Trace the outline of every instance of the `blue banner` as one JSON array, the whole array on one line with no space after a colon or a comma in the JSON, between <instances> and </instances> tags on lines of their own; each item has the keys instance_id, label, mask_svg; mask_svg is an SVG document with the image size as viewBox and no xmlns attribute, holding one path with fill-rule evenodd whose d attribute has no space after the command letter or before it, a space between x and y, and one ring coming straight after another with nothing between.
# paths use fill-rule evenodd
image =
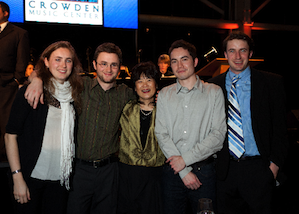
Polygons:
<instances>
[{"instance_id":1,"label":"blue banner","mask_svg":"<svg viewBox=\"0 0 299 214\"><path fill-rule=\"evenodd\" d=\"M24 21L24 0L1 0L4 2L9 5L10 9L10 14L9 21L12 22L16 22L23 23Z\"/></svg>"},{"instance_id":2,"label":"blue banner","mask_svg":"<svg viewBox=\"0 0 299 214\"><path fill-rule=\"evenodd\" d=\"M103 2L104 14L104 27L115 28L122 28L137 29L138 27L138 0L104 0Z\"/></svg>"},{"instance_id":3,"label":"blue banner","mask_svg":"<svg viewBox=\"0 0 299 214\"><path fill-rule=\"evenodd\" d=\"M138 0L103 0L103 19L104 27L115 28L119 28L138 29ZM9 5L10 9L10 15L9 22L17 22L24 23L24 0L1 0ZM71 0L71 2L77 2L78 5L80 1L82 3L90 2L88 3L94 2L98 2L98 0ZM37 7L41 5L36 3L34 0L30 2L32 6ZM46 7L46 3L50 1L45 0L43 6ZM59 2L63 3L65 1L57 0L52 0ZM69 16L73 19L70 14L64 14ZM95 24L93 23L83 23L86 24ZM38 14L39 10L35 13ZM41 15L45 15L42 12ZM39 20L43 22L45 20ZM51 15L55 15L54 13ZM70 1L67 2L70 3ZM49 11L52 12L54 11Z\"/></svg>"}]
</instances>

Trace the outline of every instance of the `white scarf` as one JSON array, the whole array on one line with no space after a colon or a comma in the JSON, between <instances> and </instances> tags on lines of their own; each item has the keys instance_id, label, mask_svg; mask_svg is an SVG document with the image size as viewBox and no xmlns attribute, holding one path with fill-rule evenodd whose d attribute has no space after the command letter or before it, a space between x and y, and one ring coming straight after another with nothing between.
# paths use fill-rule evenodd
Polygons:
<instances>
[{"instance_id":1,"label":"white scarf","mask_svg":"<svg viewBox=\"0 0 299 214\"><path fill-rule=\"evenodd\" d=\"M60 181L61 185L65 184L66 187L69 191L69 178L72 171L72 163L75 153L74 134L75 112L73 105L69 102L73 102L72 93L72 88L69 82L67 81L62 84L58 83L53 77L52 79L55 89L55 93L51 95L59 101L62 110L61 121L61 146L60 175Z\"/></svg>"}]
</instances>

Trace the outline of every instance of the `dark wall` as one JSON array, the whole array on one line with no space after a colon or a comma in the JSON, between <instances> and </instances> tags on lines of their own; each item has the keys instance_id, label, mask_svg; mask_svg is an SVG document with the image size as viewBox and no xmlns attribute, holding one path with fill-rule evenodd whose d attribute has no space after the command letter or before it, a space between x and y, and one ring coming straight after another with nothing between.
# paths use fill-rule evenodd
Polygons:
<instances>
[{"instance_id":1,"label":"dark wall","mask_svg":"<svg viewBox=\"0 0 299 214\"><path fill-rule=\"evenodd\" d=\"M146 61L150 60L156 63L160 54L167 53L172 42L178 39L184 39L194 44L197 48L198 56L201 58L204 53L213 45L221 52L219 56L223 56L222 46L222 42L229 32L228 30L218 30L210 28L201 28L178 26L152 25L139 24L139 30L117 29L113 29L91 26L56 24L33 23L27 23L19 25L29 31L31 46L33 50L33 56L37 59L43 49L53 42L61 40L69 40L75 48L85 70L87 71L88 65L87 57L86 53L88 48L90 51L90 57L91 61L96 47L103 42L113 42L119 46L123 52L123 64L128 66L130 70L137 62L136 51L141 50L141 61ZM299 32L271 31L252 31L252 37L256 44L254 57L264 58L265 62L259 65L258 68L279 74L284 77L286 84L286 89L288 100L288 107L292 109L299 109L299 101L298 94L299 90L298 77L298 68ZM197 69L199 69L207 63L202 59Z\"/></svg>"}]
</instances>

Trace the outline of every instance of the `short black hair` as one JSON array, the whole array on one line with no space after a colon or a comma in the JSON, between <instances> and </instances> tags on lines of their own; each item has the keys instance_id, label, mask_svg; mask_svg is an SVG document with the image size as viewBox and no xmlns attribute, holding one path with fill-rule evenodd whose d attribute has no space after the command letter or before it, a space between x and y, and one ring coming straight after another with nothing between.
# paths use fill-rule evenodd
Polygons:
<instances>
[{"instance_id":1,"label":"short black hair","mask_svg":"<svg viewBox=\"0 0 299 214\"><path fill-rule=\"evenodd\" d=\"M172 53L173 49L180 48L180 47L186 50L188 50L189 54L192 56L193 60L194 61L197 56L196 51L197 53L196 47L192 44L181 39L182 40L178 40L172 43L171 47L170 47L168 52L170 57L171 55L171 51Z\"/></svg>"},{"instance_id":2,"label":"short black hair","mask_svg":"<svg viewBox=\"0 0 299 214\"><path fill-rule=\"evenodd\" d=\"M156 66L153 62L150 61L146 62L142 62L134 66L132 70L131 77L131 79L133 82L135 88L135 82L139 80L142 74L149 78L153 78L155 81L158 88L158 86L160 81L161 75Z\"/></svg>"},{"instance_id":3,"label":"short black hair","mask_svg":"<svg viewBox=\"0 0 299 214\"><path fill-rule=\"evenodd\" d=\"M8 5L9 4L4 3L6 2L0 1L0 7L1 7L3 12L6 12L4 11L8 12L7 20L9 18L10 14L10 9Z\"/></svg>"},{"instance_id":4,"label":"short black hair","mask_svg":"<svg viewBox=\"0 0 299 214\"><path fill-rule=\"evenodd\" d=\"M252 39L246 34L240 31L234 31L228 36L227 36L223 42L223 49L225 53L227 50L227 45L228 41L234 40L235 39L246 41L249 47L249 51L253 51L254 47L254 43L253 39Z\"/></svg>"}]
</instances>

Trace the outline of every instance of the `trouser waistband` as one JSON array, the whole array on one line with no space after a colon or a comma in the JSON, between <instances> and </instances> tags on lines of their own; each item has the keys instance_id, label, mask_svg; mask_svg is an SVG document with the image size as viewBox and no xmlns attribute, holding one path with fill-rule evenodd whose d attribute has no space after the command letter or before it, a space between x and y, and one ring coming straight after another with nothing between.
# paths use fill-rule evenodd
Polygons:
<instances>
[{"instance_id":1,"label":"trouser waistband","mask_svg":"<svg viewBox=\"0 0 299 214\"><path fill-rule=\"evenodd\" d=\"M92 161L89 161L81 159L77 159L77 161L85 165L92 166L95 168L97 168L102 167L114 162L118 162L119 160L119 158L114 154L112 154L107 157L100 159Z\"/></svg>"}]
</instances>

